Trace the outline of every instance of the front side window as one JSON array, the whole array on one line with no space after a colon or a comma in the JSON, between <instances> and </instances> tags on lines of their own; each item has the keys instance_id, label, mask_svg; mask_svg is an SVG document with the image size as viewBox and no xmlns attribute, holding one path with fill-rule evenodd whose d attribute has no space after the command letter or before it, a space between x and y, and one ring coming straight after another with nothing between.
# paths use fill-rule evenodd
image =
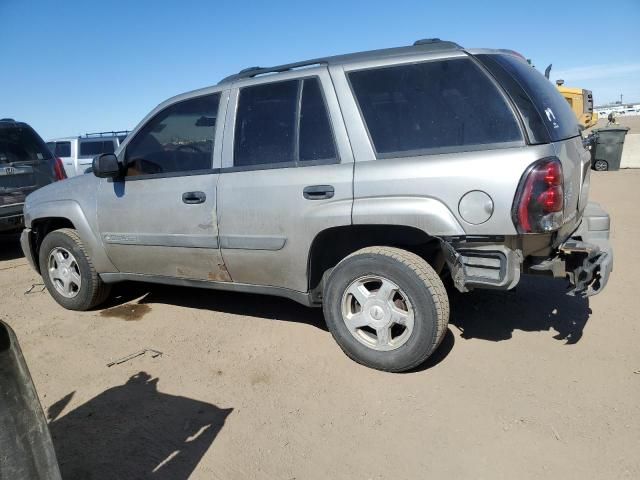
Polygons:
<instances>
[{"instance_id":1,"label":"front side window","mask_svg":"<svg viewBox=\"0 0 640 480\"><path fill-rule=\"evenodd\" d=\"M296 164L300 162L336 160L337 155L328 115L318 78L313 77L303 80L285 81L246 87L240 91L236 118L234 152L234 166L245 167L273 164Z\"/></svg>"},{"instance_id":2,"label":"front side window","mask_svg":"<svg viewBox=\"0 0 640 480\"><path fill-rule=\"evenodd\" d=\"M127 168L127 176L188 172L211 169L212 162L215 131L220 94L213 94L187 100L171 105L159 113L148 122L129 143L126 150L125 161Z\"/></svg>"},{"instance_id":3,"label":"front side window","mask_svg":"<svg viewBox=\"0 0 640 480\"><path fill-rule=\"evenodd\" d=\"M400 65L350 72L349 79L375 148L379 156L386 157L426 153L430 151L464 150L473 146L517 142L522 141L522 135L517 121L511 109L490 79L471 61L471 60L462 58L449 60Z\"/></svg>"},{"instance_id":4,"label":"front side window","mask_svg":"<svg viewBox=\"0 0 640 480\"><path fill-rule=\"evenodd\" d=\"M94 140L90 141L80 141L80 157L93 157L105 153L113 153L115 149L114 150L114 145L112 140Z\"/></svg>"}]
</instances>

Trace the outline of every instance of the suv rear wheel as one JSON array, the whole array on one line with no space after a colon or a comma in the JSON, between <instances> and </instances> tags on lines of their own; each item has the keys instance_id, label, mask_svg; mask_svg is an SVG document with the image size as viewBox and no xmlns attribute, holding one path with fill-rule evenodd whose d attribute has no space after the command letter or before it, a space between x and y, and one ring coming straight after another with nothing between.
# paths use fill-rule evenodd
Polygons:
<instances>
[{"instance_id":1,"label":"suv rear wheel","mask_svg":"<svg viewBox=\"0 0 640 480\"><path fill-rule=\"evenodd\" d=\"M67 309L85 311L101 303L109 296L110 286L102 281L95 270L79 236L74 229L64 228L49 233L44 239L39 249L39 263L43 281L52 297L62 306Z\"/></svg>"},{"instance_id":2,"label":"suv rear wheel","mask_svg":"<svg viewBox=\"0 0 640 480\"><path fill-rule=\"evenodd\" d=\"M405 371L420 365L435 351L446 333L449 315L449 304L444 285L438 275L424 259L408 251L389 247L368 247L351 254L340 262L333 270L325 283L323 304L324 312L328 327L337 342L346 354L355 361L376 369L393 372Z\"/></svg>"}]
</instances>

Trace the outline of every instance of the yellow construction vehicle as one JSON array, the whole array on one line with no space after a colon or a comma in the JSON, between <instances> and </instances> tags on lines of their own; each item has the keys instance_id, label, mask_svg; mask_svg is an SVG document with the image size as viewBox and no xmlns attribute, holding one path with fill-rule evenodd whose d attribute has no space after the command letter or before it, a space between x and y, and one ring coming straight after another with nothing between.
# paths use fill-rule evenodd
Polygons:
<instances>
[{"instance_id":1,"label":"yellow construction vehicle","mask_svg":"<svg viewBox=\"0 0 640 480\"><path fill-rule=\"evenodd\" d=\"M566 87L563 80L556 80L556 87L569 104L576 115L580 124L585 128L593 127L597 123L598 117L598 113L593 111L593 99L592 92L589 90L578 88Z\"/></svg>"},{"instance_id":2,"label":"yellow construction vehicle","mask_svg":"<svg viewBox=\"0 0 640 480\"><path fill-rule=\"evenodd\" d=\"M558 79L556 83L557 88L568 103L576 116L580 125L584 128L588 128L594 126L598 120L598 114L593 109L594 105L592 92L589 90L564 86L564 80ZM552 67L551 63L545 70L544 75L549 80ZM532 61L528 60L529 64Z\"/></svg>"}]
</instances>

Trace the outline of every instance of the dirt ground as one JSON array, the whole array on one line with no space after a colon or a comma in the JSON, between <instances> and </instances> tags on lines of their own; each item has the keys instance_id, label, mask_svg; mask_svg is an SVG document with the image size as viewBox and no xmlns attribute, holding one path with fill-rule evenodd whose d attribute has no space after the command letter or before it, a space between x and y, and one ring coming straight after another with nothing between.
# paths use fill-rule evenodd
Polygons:
<instances>
[{"instance_id":1,"label":"dirt ground","mask_svg":"<svg viewBox=\"0 0 640 480\"><path fill-rule=\"evenodd\" d=\"M65 479L147 478L176 479L414 479L421 478L526 479L551 478L640 479L640 374L638 269L640 265L639 171L627 171L594 173L591 198L604 204L612 215L615 268L606 292L588 300L563 295L564 282L535 278L525 279L514 293L480 292L453 295L451 327L442 346L427 364L408 374L384 374L353 363L340 350L324 326L321 311L305 308L285 299L139 284L121 284L106 310L78 313L62 310L46 292L24 295L26 289L40 281L21 255L15 237L0 243L0 317L16 330L49 421ZM162 357L149 353L109 368L106 363L146 348L163 352Z\"/></svg>"}]
</instances>

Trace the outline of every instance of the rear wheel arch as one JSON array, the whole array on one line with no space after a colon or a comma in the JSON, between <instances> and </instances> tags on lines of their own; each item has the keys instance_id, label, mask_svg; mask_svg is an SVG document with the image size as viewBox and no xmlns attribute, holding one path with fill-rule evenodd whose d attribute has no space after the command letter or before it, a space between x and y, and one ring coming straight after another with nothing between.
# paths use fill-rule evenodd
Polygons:
<instances>
[{"instance_id":1,"label":"rear wheel arch","mask_svg":"<svg viewBox=\"0 0 640 480\"><path fill-rule=\"evenodd\" d=\"M309 291L321 294L323 276L345 258L355 252L363 248L375 246L381 246L401 248L418 255L423 258L439 272L442 268L442 263L440 259L442 252L439 239L416 227L399 225L372 225L350 225L328 228L318 233L312 242L308 256L307 274ZM318 299L314 293L314 301Z\"/></svg>"}]
</instances>

